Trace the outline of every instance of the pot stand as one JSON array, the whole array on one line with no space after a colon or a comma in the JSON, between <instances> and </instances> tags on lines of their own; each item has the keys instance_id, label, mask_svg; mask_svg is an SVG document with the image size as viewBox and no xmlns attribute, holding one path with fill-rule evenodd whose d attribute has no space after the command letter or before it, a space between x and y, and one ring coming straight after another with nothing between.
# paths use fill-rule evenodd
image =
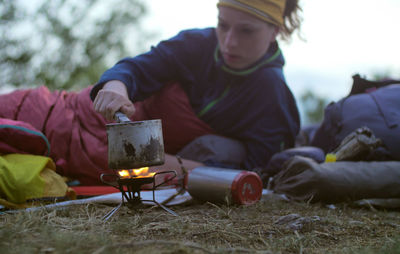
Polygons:
<instances>
[{"instance_id":1,"label":"pot stand","mask_svg":"<svg viewBox=\"0 0 400 254\"><path fill-rule=\"evenodd\" d=\"M179 216L176 213L162 204L156 201L155 196L155 190L162 185L171 181L177 176L176 171L172 171L156 172L153 176L149 177L145 177L141 176L137 177L122 178L116 174L101 174L100 178L102 182L108 185L116 188L120 191L122 195L122 199L120 204L105 215L102 219L103 221L107 221L110 217L116 213L122 205L128 204L134 207L140 205L143 201L148 202L152 202L157 206L162 208L169 213L175 216ZM145 200L141 199L140 192L142 190L148 190L152 191L153 200ZM156 186L155 181L156 177L168 173L173 173L173 176L167 179L161 183ZM142 185L152 183L152 188L148 189L141 189ZM114 181L109 181L105 178L114 178Z\"/></svg>"}]
</instances>

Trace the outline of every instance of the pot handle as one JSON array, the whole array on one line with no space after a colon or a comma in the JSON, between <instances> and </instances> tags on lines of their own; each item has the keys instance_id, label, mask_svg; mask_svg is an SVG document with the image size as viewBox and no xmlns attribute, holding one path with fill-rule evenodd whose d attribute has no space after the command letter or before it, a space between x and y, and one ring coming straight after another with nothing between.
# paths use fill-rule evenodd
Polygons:
<instances>
[{"instance_id":1,"label":"pot handle","mask_svg":"<svg viewBox=\"0 0 400 254\"><path fill-rule=\"evenodd\" d=\"M120 123L128 123L132 121L123 113L119 111L117 111L114 116L115 120Z\"/></svg>"}]
</instances>

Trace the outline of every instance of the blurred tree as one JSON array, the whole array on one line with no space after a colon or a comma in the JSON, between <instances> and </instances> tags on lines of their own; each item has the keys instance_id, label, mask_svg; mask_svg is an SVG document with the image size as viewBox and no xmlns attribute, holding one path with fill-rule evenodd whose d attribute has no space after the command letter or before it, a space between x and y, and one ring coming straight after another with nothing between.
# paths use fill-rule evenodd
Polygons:
<instances>
[{"instance_id":1,"label":"blurred tree","mask_svg":"<svg viewBox=\"0 0 400 254\"><path fill-rule=\"evenodd\" d=\"M304 121L305 125L313 124L322 122L324 115L324 110L327 104L328 104L328 100L325 98L318 96L310 90L306 90L301 96L300 98L300 102L302 106L304 113L304 117L305 117Z\"/></svg>"},{"instance_id":2,"label":"blurred tree","mask_svg":"<svg viewBox=\"0 0 400 254\"><path fill-rule=\"evenodd\" d=\"M142 0L88 0L84 1L74 0L38 0L32 1L0 0L0 85L9 85L17 87L25 87L41 85L45 85L52 89L78 89L95 82L104 70L123 56L132 55L132 49L141 50L143 46L143 42L152 35L142 32L140 21L147 11ZM131 39L127 36L135 38Z\"/></svg>"}]
</instances>

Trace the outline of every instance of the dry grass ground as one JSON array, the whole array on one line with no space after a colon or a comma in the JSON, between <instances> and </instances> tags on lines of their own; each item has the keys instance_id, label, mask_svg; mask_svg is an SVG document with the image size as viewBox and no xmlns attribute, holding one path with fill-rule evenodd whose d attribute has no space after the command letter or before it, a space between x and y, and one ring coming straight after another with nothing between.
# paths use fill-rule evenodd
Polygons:
<instances>
[{"instance_id":1,"label":"dry grass ground","mask_svg":"<svg viewBox=\"0 0 400 254\"><path fill-rule=\"evenodd\" d=\"M340 205L333 209L318 204L292 203L272 198L268 198L250 207L217 205L209 203L195 203L172 207L180 216L175 217L159 208L145 208L134 210L124 206L112 217L104 223L101 218L113 208L105 205L80 205L61 210L51 210L36 212L24 212L0 215L0 253L7 253L175 253L179 254L190 253L400 253L400 219L399 212L350 207L345 205Z\"/></svg>"}]
</instances>

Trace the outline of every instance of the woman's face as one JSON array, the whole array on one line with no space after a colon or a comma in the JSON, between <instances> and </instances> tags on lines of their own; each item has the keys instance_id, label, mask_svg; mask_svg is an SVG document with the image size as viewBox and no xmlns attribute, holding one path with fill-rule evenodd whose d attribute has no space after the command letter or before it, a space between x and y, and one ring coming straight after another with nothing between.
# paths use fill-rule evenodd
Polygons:
<instances>
[{"instance_id":1,"label":"woman's face","mask_svg":"<svg viewBox=\"0 0 400 254\"><path fill-rule=\"evenodd\" d=\"M274 41L279 30L278 28L249 14L229 7L221 6L219 9L218 25L216 30L221 53L225 62L230 68L237 69L243 69L248 67L261 58L268 50L270 43Z\"/></svg>"}]
</instances>

